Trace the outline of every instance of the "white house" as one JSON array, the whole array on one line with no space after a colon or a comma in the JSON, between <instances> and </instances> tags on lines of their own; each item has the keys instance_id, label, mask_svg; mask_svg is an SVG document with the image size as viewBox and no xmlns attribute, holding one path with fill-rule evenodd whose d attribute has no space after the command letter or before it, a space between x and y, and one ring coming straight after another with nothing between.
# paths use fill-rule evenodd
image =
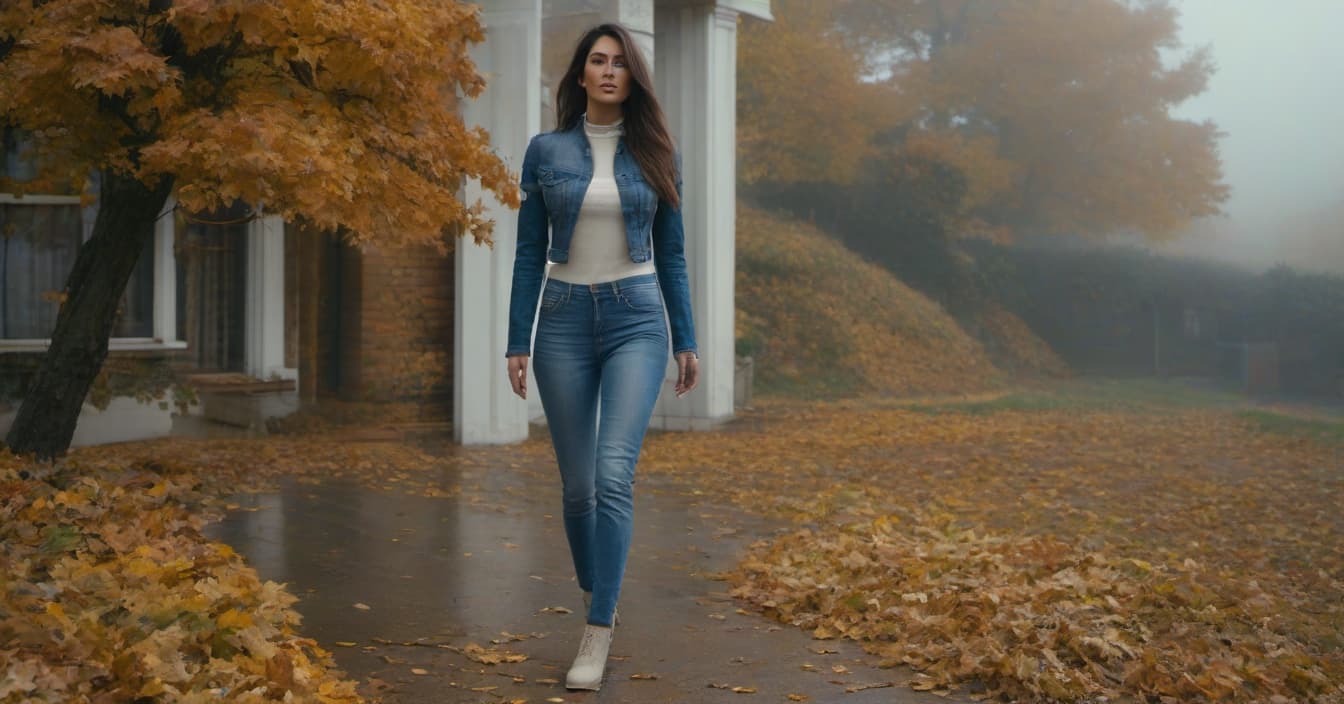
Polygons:
<instances>
[{"instance_id":1,"label":"white house","mask_svg":"<svg viewBox=\"0 0 1344 704\"><path fill-rule=\"evenodd\" d=\"M451 260L351 248L299 230L274 217L224 212L191 219L163 217L128 291L122 322L111 343L112 355L165 355L190 368L248 376L273 384L307 386L309 394L386 400L426 380L420 391L451 401L455 440L468 444L514 442L526 437L529 420L541 415L539 401L523 402L511 394L503 369L516 211L495 205L495 247L486 249L460 241ZM487 38L472 54L489 87L479 99L462 103L466 119L489 130L500 154L517 170L530 136L552 127L554 87L582 30L601 22L618 21L632 29L654 66L656 87L683 156L685 232L702 373L701 388L681 400L664 393L655 412L655 428L704 429L732 416L734 396L734 274L736 34L740 15L770 19L769 0L480 0ZM8 229L0 265L0 357L43 350L56 307L44 293L62 286L78 244L90 234L92 215L76 195L0 196L0 226ZM88 409L76 434L76 444L163 434L172 425L166 414L121 403L114 415L141 414L133 423L108 422L107 414ZM387 319L404 317L395 287L408 286L406 298L425 302L414 317L410 343L387 329ZM22 173L17 146L7 130L3 172ZM0 406L0 434L14 413ZM482 195L474 183L467 188L469 201Z\"/></svg>"}]
</instances>

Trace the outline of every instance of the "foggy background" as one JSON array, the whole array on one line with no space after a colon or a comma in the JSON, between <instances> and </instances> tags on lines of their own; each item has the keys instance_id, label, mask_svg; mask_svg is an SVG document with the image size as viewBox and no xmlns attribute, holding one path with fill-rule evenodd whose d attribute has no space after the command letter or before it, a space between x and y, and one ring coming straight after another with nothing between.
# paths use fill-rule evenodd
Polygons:
<instances>
[{"instance_id":1,"label":"foggy background","mask_svg":"<svg viewBox=\"0 0 1344 704\"><path fill-rule=\"evenodd\" d=\"M1344 2L1327 0L1178 0L1182 39L1187 49L1209 46L1217 68L1206 91L1174 110L1176 117L1214 121L1225 134L1220 143L1225 180L1232 190L1222 216L1199 221L1185 236L1163 247L1165 251L1198 255L1260 268L1281 262L1312 270L1344 271L1344 95L1344 44L1338 35L1344 24Z\"/></svg>"}]
</instances>

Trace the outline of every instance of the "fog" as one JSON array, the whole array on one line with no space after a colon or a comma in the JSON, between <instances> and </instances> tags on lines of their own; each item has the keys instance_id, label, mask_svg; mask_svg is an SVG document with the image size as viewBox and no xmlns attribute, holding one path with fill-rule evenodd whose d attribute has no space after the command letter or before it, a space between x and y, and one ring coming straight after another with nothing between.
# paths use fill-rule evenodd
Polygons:
<instances>
[{"instance_id":1,"label":"fog","mask_svg":"<svg viewBox=\"0 0 1344 704\"><path fill-rule=\"evenodd\" d=\"M1217 68L1206 92L1181 105L1175 114L1188 119L1212 119L1226 133L1220 144L1225 180L1232 189L1223 216L1200 221L1184 236L1166 249L1261 267L1281 262L1305 268L1344 271L1344 123L1344 46L1338 32L1344 25L1344 2L1332 0L1178 0L1185 47L1210 46Z\"/></svg>"}]
</instances>

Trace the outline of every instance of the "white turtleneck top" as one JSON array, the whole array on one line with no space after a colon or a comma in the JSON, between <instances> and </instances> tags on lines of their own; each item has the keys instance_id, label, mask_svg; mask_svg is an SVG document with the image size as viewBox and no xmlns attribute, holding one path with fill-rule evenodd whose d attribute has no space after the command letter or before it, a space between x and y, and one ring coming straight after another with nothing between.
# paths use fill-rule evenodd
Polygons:
<instances>
[{"instance_id":1,"label":"white turtleneck top","mask_svg":"<svg viewBox=\"0 0 1344 704\"><path fill-rule=\"evenodd\" d=\"M609 125L594 125L584 117L584 131L590 145L593 165L593 178L586 192L573 233L567 263L549 263L548 276L559 281L576 284L602 283L638 275L656 273L653 261L638 263L631 262L622 210L614 174L614 163L617 144L623 133L622 120Z\"/></svg>"}]
</instances>

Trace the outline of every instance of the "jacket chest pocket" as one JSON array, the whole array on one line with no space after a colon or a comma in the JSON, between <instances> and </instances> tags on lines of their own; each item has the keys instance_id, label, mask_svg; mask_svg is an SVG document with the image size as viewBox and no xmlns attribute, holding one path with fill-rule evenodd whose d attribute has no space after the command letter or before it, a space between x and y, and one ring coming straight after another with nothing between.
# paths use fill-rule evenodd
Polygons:
<instances>
[{"instance_id":1,"label":"jacket chest pocket","mask_svg":"<svg viewBox=\"0 0 1344 704\"><path fill-rule=\"evenodd\" d=\"M564 170L550 167L538 168L537 176L545 202L553 216L575 205L576 194L581 178L579 174Z\"/></svg>"},{"instance_id":2,"label":"jacket chest pocket","mask_svg":"<svg viewBox=\"0 0 1344 704\"><path fill-rule=\"evenodd\" d=\"M657 203L657 197L655 192L649 184L638 174L626 174L617 176L618 190L620 191L623 209L628 217L634 215L639 223L647 222L651 218Z\"/></svg>"}]
</instances>

